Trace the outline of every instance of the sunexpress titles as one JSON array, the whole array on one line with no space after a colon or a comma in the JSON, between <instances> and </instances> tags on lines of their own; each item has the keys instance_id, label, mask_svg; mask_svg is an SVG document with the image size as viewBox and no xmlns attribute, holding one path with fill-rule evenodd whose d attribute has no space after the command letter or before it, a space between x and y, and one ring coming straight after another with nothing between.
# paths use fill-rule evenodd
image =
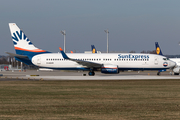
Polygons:
<instances>
[{"instance_id":1,"label":"sunexpress titles","mask_svg":"<svg viewBox=\"0 0 180 120\"><path fill-rule=\"evenodd\" d=\"M149 55L135 55L129 54L125 55L119 54L118 57L120 59L127 59L125 58L130 59L149 59Z\"/></svg>"}]
</instances>

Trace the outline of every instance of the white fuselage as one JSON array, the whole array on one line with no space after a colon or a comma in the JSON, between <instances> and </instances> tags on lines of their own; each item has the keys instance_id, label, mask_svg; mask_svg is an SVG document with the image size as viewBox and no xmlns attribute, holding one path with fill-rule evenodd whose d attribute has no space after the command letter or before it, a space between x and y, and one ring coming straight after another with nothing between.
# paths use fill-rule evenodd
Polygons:
<instances>
[{"instance_id":1,"label":"white fuselage","mask_svg":"<svg viewBox=\"0 0 180 120\"><path fill-rule=\"evenodd\" d=\"M154 54L143 54L139 53L135 54L127 53L110 53L94 54L74 53L67 53L67 55L69 58L96 63L98 63L104 65L117 65L119 70L159 70L171 68L175 66L175 64L173 61L167 60L167 58L166 57ZM44 54L39 54L32 57L32 63L37 66L47 68L58 69L62 69L74 70L79 69L86 70L90 69L85 66L81 65L74 61L64 59L61 53L46 53Z\"/></svg>"},{"instance_id":2,"label":"white fuselage","mask_svg":"<svg viewBox=\"0 0 180 120\"><path fill-rule=\"evenodd\" d=\"M180 66L180 58L168 58L172 61L175 62L177 66Z\"/></svg>"}]
</instances>

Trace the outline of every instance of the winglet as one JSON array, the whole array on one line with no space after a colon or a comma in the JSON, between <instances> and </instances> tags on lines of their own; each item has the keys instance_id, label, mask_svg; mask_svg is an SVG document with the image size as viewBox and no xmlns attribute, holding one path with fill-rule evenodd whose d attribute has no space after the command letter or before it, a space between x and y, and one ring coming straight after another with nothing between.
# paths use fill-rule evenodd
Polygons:
<instances>
[{"instance_id":1,"label":"winglet","mask_svg":"<svg viewBox=\"0 0 180 120\"><path fill-rule=\"evenodd\" d=\"M64 59L68 59L70 58L66 55L61 47L59 47L59 51L60 50L62 55Z\"/></svg>"},{"instance_id":2,"label":"winglet","mask_svg":"<svg viewBox=\"0 0 180 120\"><path fill-rule=\"evenodd\" d=\"M59 49L60 51L64 51L63 50L60 46Z\"/></svg>"},{"instance_id":3,"label":"winglet","mask_svg":"<svg viewBox=\"0 0 180 120\"><path fill-rule=\"evenodd\" d=\"M155 42L156 52L156 54L161 55L163 55L159 45L158 42Z\"/></svg>"}]
</instances>

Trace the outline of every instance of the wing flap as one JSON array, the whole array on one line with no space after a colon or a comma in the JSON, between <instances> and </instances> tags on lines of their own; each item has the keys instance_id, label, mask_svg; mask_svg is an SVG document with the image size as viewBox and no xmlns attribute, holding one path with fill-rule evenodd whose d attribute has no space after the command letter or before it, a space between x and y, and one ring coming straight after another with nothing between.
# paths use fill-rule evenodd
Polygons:
<instances>
[{"instance_id":1,"label":"wing flap","mask_svg":"<svg viewBox=\"0 0 180 120\"><path fill-rule=\"evenodd\" d=\"M86 61L73 59L69 59L69 60L74 61L81 65L86 66L92 68L98 68L102 66L103 65L98 63Z\"/></svg>"}]
</instances>

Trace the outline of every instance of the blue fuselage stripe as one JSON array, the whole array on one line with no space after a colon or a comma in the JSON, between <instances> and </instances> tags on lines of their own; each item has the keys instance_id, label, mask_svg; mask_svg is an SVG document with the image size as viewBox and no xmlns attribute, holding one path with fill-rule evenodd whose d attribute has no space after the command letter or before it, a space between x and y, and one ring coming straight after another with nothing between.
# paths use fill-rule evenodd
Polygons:
<instances>
[{"instance_id":1,"label":"blue fuselage stripe","mask_svg":"<svg viewBox=\"0 0 180 120\"><path fill-rule=\"evenodd\" d=\"M134 71L143 70L158 70L156 71L160 70L164 70L169 68L118 68L118 70L136 70ZM84 67L78 68L57 68L47 67L43 67L41 68L46 68L60 70L81 70L88 71L91 69L89 68L82 68ZM99 69L94 69L96 71Z\"/></svg>"}]
</instances>

